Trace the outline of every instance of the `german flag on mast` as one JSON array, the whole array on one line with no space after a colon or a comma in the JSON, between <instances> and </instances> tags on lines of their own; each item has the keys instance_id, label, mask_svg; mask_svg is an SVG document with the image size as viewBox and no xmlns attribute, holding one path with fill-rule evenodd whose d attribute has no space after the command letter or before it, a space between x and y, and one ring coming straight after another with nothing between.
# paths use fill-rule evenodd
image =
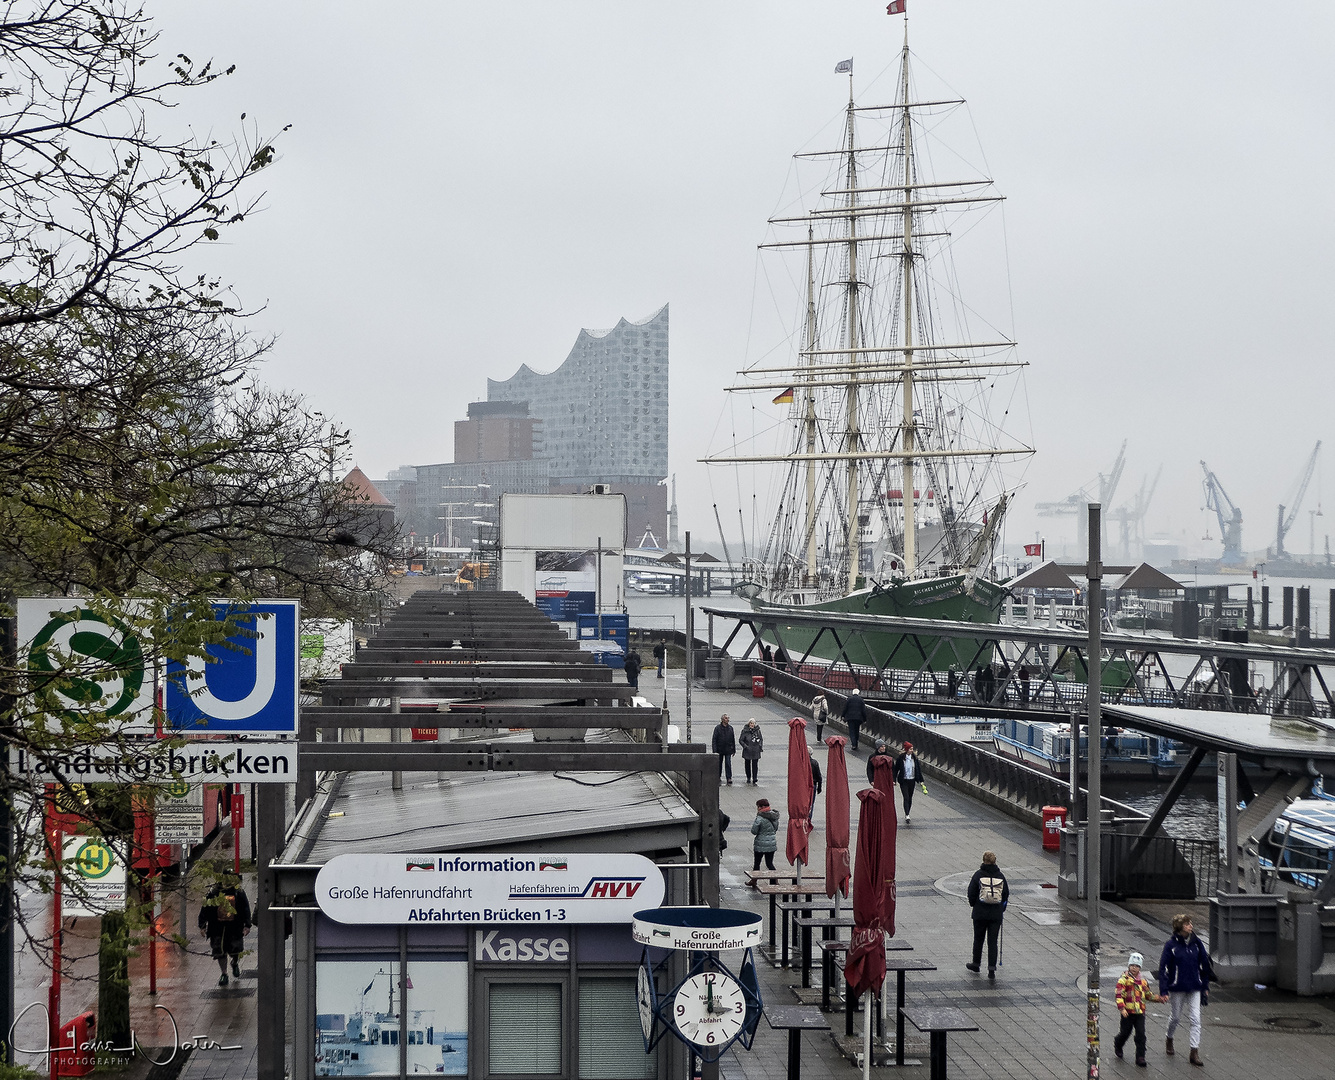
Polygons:
<instances>
[{"instance_id":1,"label":"german flag on mast","mask_svg":"<svg viewBox=\"0 0 1335 1080\"><path fill-rule=\"evenodd\" d=\"M794 402L795 387L789 387L773 399L773 404L785 404Z\"/></svg>"}]
</instances>

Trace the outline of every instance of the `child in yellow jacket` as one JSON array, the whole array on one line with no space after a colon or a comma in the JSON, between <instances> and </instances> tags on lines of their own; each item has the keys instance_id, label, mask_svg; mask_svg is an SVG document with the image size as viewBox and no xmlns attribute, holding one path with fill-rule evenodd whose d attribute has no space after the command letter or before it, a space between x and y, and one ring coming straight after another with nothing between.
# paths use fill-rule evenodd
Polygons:
<instances>
[{"instance_id":1,"label":"child in yellow jacket","mask_svg":"<svg viewBox=\"0 0 1335 1080\"><path fill-rule=\"evenodd\" d=\"M1115 992L1115 1003L1121 1018L1120 1030L1113 1043L1116 1056L1122 1059L1124 1045L1133 1032L1136 1052L1136 1066L1147 1067L1146 1053L1145 1004L1146 1000L1166 1002L1168 997L1150 992L1148 981L1141 977L1142 954L1134 952L1129 955L1127 971L1117 980Z\"/></svg>"}]
</instances>

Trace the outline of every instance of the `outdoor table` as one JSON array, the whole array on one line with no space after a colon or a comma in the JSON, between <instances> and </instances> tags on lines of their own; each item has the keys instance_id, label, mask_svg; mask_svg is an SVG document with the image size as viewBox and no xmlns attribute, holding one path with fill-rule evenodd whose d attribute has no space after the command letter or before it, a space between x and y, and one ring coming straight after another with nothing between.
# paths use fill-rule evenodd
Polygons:
<instances>
[{"instance_id":1,"label":"outdoor table","mask_svg":"<svg viewBox=\"0 0 1335 1080\"><path fill-rule=\"evenodd\" d=\"M803 988L809 988L811 961L811 928L818 926L822 928L822 937L826 940L833 940L829 931L841 928L852 928L856 921L850 916L805 916L793 915L794 926L802 928L803 970ZM904 939L894 938L886 938L886 951L911 951L913 946Z\"/></svg>"},{"instance_id":2,"label":"outdoor table","mask_svg":"<svg viewBox=\"0 0 1335 1080\"><path fill-rule=\"evenodd\" d=\"M769 953L772 961L775 953L775 925L777 917L776 902L779 896L791 897L801 895L810 900L812 896L822 885L801 885L785 883L762 882L756 884L757 890L763 895L768 895L770 900ZM786 912L785 915L785 945L786 943Z\"/></svg>"},{"instance_id":3,"label":"outdoor table","mask_svg":"<svg viewBox=\"0 0 1335 1080\"><path fill-rule=\"evenodd\" d=\"M823 940L818 943L823 952L822 963L823 986L822 1001L822 1010L827 1012L831 1009L830 998L830 988L834 980L834 972L835 968L834 957L836 953L848 951L849 946L848 942L830 940Z\"/></svg>"},{"instance_id":4,"label":"outdoor table","mask_svg":"<svg viewBox=\"0 0 1335 1080\"><path fill-rule=\"evenodd\" d=\"M796 936L797 928L795 920L803 913L819 910L834 911L833 902L820 898L812 900L778 900L775 905L782 914L783 939L782 944L782 966L786 969L789 965L789 912L793 913L792 917L794 921L793 934L793 946L796 947ZM809 942L809 929L805 933ZM809 943L805 954L809 956Z\"/></svg>"},{"instance_id":5,"label":"outdoor table","mask_svg":"<svg viewBox=\"0 0 1335 1080\"><path fill-rule=\"evenodd\" d=\"M788 1057L787 1080L800 1080L800 1038L802 1030L829 1030L830 1025L818 1009L811 1006L794 1005L790 1006L768 1007L764 1012L770 1027L775 1030L786 1030L788 1034Z\"/></svg>"},{"instance_id":6,"label":"outdoor table","mask_svg":"<svg viewBox=\"0 0 1335 1080\"><path fill-rule=\"evenodd\" d=\"M904 1004L906 975L907 971L937 971L936 966L925 960L908 957L887 957L886 972L895 971L897 980L896 1014L897 1018L896 1033L897 1037L896 1050L896 1066L904 1066L904 1043L905 1039L904 1018Z\"/></svg>"},{"instance_id":7,"label":"outdoor table","mask_svg":"<svg viewBox=\"0 0 1335 1080\"><path fill-rule=\"evenodd\" d=\"M952 1031L974 1031L979 1030L960 1009L949 1007L918 1007L901 1009L902 1014L921 1032L930 1033L930 1080L947 1080L947 1034Z\"/></svg>"},{"instance_id":8,"label":"outdoor table","mask_svg":"<svg viewBox=\"0 0 1335 1080\"><path fill-rule=\"evenodd\" d=\"M759 882L797 882L797 875L781 871L771 871L766 869L752 870L744 870L747 880L753 887ZM807 879L810 880L810 874Z\"/></svg>"}]
</instances>

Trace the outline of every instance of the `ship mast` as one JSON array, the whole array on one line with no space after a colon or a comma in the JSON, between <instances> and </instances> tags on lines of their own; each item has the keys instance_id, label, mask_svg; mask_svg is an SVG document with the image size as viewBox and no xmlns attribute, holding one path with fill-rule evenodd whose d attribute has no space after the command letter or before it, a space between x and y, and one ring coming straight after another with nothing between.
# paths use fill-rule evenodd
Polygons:
<instances>
[{"instance_id":1,"label":"ship mast","mask_svg":"<svg viewBox=\"0 0 1335 1080\"><path fill-rule=\"evenodd\" d=\"M816 418L814 378L816 361L814 357L809 360L813 369L804 392L805 420L805 445L809 458L806 464L806 521L805 532L807 544L806 561L807 585L814 585L817 579L816 495L817 485L817 463L814 457L816 444ZM807 292L807 350L812 353L816 348L816 308L814 274L814 225L808 224Z\"/></svg>"},{"instance_id":2,"label":"ship mast","mask_svg":"<svg viewBox=\"0 0 1335 1080\"><path fill-rule=\"evenodd\" d=\"M905 350L902 389L902 449L905 455L902 464L902 493L904 538L903 551L906 576L913 577L916 567L916 509L914 487L914 464L912 454L915 448L916 434L913 407L914 376L913 369L913 284L912 207L913 201L912 133L910 120L909 57L906 26L902 60L901 78L902 114L901 141L905 184L902 217L903 246L901 254L903 310L902 344Z\"/></svg>"},{"instance_id":3,"label":"ship mast","mask_svg":"<svg viewBox=\"0 0 1335 1080\"><path fill-rule=\"evenodd\" d=\"M860 563L860 539L858 466L861 436L858 414L858 367L860 363L858 309L857 214L857 171L855 141L855 116L852 75L850 70L850 92L847 116L847 159L846 180L848 219L848 274L845 286L847 363L846 407L847 495L847 523L848 591L852 592L856 587Z\"/></svg>"}]
</instances>

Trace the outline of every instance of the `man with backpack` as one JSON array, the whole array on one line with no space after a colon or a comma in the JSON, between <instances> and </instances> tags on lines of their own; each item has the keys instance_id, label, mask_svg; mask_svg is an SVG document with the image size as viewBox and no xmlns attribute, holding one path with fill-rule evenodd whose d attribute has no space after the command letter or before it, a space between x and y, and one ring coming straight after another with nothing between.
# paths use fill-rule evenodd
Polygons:
<instances>
[{"instance_id":1,"label":"man with backpack","mask_svg":"<svg viewBox=\"0 0 1335 1080\"><path fill-rule=\"evenodd\" d=\"M983 942L986 937L988 949L988 978L994 980L998 961L998 940L1009 895L1009 887L1005 877L999 869L994 852L988 851L983 854L981 866L970 881L967 897L972 910L974 936L971 963L966 964L967 969L976 973L980 971Z\"/></svg>"},{"instance_id":2,"label":"man with backpack","mask_svg":"<svg viewBox=\"0 0 1335 1080\"><path fill-rule=\"evenodd\" d=\"M240 978L239 958L244 948L244 937L249 934L252 923L250 903L238 876L227 871L223 876L207 893L198 917L198 927L210 942L213 959L217 960L221 973L217 985L226 986L229 981L227 968L229 957L233 976Z\"/></svg>"}]
</instances>

